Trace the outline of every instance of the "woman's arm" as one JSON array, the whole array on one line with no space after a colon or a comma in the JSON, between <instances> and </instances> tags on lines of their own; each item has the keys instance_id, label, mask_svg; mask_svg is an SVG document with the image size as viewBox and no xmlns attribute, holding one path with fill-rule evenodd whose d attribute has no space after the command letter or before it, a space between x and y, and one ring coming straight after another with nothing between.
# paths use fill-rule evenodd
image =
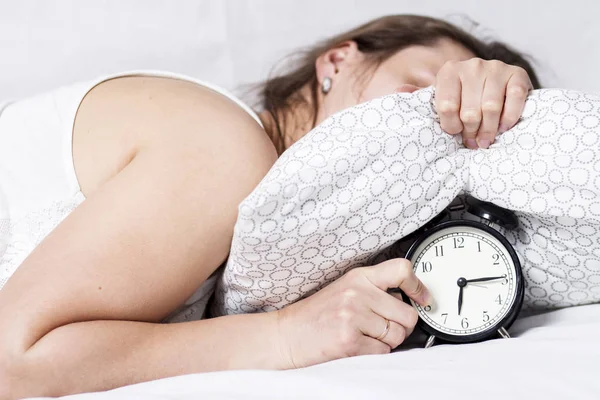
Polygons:
<instances>
[{"instance_id":1,"label":"woman's arm","mask_svg":"<svg viewBox=\"0 0 600 400\"><path fill-rule=\"evenodd\" d=\"M277 328L276 313L237 315L184 323L168 324L107 320L72 323L55 329L44 337L33 347L26 352L3 361L14 363L6 366L9 380L0 390L11 390L4 398L13 399L37 396L60 396L84 392L106 390L135 383L173 376L199 372L236 369L280 369L289 368L280 352L277 341Z\"/></svg>"},{"instance_id":2,"label":"woman's arm","mask_svg":"<svg viewBox=\"0 0 600 400\"><path fill-rule=\"evenodd\" d=\"M22 264L0 293L0 393L0 398L16 398L34 396L55 396L87 391L101 390L157 378L202 371L252 367L284 368L275 342L273 314L235 316L195 322L167 325L157 324L186 300L227 257L238 205L266 173L276 159L276 151L258 125L248 127L248 119L222 117L215 111L209 122L194 109L194 99L190 99L189 120L184 128L164 136L169 139L140 148L128 166L97 190L44 240ZM197 130L218 127L213 135L199 135Z\"/></svg>"}]
</instances>

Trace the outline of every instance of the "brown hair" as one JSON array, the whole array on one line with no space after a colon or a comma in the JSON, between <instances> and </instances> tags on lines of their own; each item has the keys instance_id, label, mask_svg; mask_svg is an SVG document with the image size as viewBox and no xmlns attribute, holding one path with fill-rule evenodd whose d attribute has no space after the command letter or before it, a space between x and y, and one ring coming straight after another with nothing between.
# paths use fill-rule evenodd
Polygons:
<instances>
[{"instance_id":1,"label":"brown hair","mask_svg":"<svg viewBox=\"0 0 600 400\"><path fill-rule=\"evenodd\" d=\"M275 122L281 145L283 146L282 127L285 123L285 114L293 107L308 103L306 98L299 91L307 85L310 89L310 101L313 113L313 128L316 122L318 107L318 84L315 66L317 58L326 51L346 41L355 41L359 51L366 55L369 66L377 67L384 61L401 50L412 45L432 45L440 39L448 38L464 46L478 57L486 60L495 59L524 68L528 74L535 89L540 87L539 81L529 61L522 55L505 44L494 41L486 43L454 25L440 19L414 15L393 15L379 18L351 30L328 39L303 52L295 67L290 72L272 78L263 83L260 90L262 108L271 114ZM281 153L286 149L277 149Z\"/></svg>"}]
</instances>

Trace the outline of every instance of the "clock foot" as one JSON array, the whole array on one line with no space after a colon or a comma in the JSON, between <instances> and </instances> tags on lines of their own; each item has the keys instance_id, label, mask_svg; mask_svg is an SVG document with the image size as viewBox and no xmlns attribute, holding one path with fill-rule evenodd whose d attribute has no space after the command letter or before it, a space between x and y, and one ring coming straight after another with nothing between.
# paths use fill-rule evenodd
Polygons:
<instances>
[{"instance_id":1,"label":"clock foot","mask_svg":"<svg viewBox=\"0 0 600 400\"><path fill-rule=\"evenodd\" d=\"M498 332L502 338L509 339L507 338L511 338L509 334L505 328L503 327L502 327L498 329Z\"/></svg>"},{"instance_id":2,"label":"clock foot","mask_svg":"<svg viewBox=\"0 0 600 400\"><path fill-rule=\"evenodd\" d=\"M428 348L433 346L434 342L436 337L434 335L430 335L425 344L424 348Z\"/></svg>"}]
</instances>

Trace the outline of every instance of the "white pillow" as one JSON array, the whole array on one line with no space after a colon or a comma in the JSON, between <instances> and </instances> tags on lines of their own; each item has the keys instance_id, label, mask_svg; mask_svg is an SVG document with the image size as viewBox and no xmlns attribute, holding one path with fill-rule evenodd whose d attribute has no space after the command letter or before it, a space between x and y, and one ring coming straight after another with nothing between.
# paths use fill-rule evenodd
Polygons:
<instances>
[{"instance_id":1,"label":"white pillow","mask_svg":"<svg viewBox=\"0 0 600 400\"><path fill-rule=\"evenodd\" d=\"M240 205L229 259L217 286L211 312L215 315L275 310L306 296L339 277L349 269L368 264L376 254L423 225L450 204L457 195L464 193L515 211L520 221L519 230L502 232L519 253L526 282L524 309L543 309L588 303L600 300L600 96L565 90L536 90L529 96L521 121L512 129L502 134L489 149L468 150L462 145L459 137L442 133L433 103L433 89L429 88L410 94L394 94L352 107L328 118L285 152L257 187Z\"/></svg>"}]
</instances>

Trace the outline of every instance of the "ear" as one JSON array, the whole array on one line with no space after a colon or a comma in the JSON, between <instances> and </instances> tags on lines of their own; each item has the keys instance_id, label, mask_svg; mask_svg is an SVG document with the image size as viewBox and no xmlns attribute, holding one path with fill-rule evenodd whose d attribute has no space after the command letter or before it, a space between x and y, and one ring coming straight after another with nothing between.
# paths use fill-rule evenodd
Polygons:
<instances>
[{"instance_id":1,"label":"ear","mask_svg":"<svg viewBox=\"0 0 600 400\"><path fill-rule=\"evenodd\" d=\"M345 41L337 46L328 50L317 58L315 65L317 77L318 81L321 83L326 76L333 79L336 74L343 70L354 66L360 58L361 54L355 41Z\"/></svg>"}]
</instances>

